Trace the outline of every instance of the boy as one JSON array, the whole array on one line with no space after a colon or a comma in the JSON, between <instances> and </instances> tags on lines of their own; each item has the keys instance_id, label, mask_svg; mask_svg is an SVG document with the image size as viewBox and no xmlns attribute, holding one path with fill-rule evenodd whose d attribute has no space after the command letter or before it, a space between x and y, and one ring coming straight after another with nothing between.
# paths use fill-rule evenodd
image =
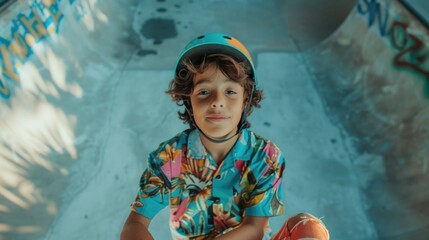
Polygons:
<instances>
[{"instance_id":1,"label":"boy","mask_svg":"<svg viewBox=\"0 0 429 240\"><path fill-rule=\"evenodd\" d=\"M282 177L285 164L283 155L276 145L249 130L250 124L247 119L254 107L260 107L259 103L263 97L263 92L259 88L252 59L244 45L236 39L222 33L209 33L196 38L187 45L180 55L175 70L175 77L172 81L167 92L178 105L185 105L185 110L179 113L179 118L190 125L189 129L164 142L149 155L148 165L140 180L140 189L135 201L131 206L131 212L124 226L120 239L153 239L148 230L150 221L163 207L170 206L170 228L174 239L256 239L269 238L268 218L274 216L283 214L282 189ZM305 237L328 239L329 235L321 222L313 216L303 213L289 219L273 239L297 239Z\"/></svg>"}]
</instances>

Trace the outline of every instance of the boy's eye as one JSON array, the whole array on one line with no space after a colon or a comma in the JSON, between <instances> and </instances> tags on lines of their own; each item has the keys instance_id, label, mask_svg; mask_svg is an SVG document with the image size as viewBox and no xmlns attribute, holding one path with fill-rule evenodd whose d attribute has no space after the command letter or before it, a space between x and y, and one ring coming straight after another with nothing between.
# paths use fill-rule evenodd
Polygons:
<instances>
[{"instance_id":1,"label":"boy's eye","mask_svg":"<svg viewBox=\"0 0 429 240\"><path fill-rule=\"evenodd\" d=\"M228 90L225 92L229 95L237 94L238 93L232 90Z\"/></svg>"},{"instance_id":2,"label":"boy's eye","mask_svg":"<svg viewBox=\"0 0 429 240\"><path fill-rule=\"evenodd\" d=\"M202 90L198 92L198 95L206 95L210 92L207 90Z\"/></svg>"}]
</instances>

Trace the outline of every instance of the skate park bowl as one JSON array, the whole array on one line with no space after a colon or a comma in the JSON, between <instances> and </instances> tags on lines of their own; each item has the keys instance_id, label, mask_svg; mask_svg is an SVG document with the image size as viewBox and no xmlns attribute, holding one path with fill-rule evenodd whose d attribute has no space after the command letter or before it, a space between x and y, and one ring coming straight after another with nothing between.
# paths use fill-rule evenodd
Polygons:
<instances>
[{"instance_id":1,"label":"skate park bowl","mask_svg":"<svg viewBox=\"0 0 429 240\"><path fill-rule=\"evenodd\" d=\"M173 75L173 69L177 56L189 40L206 32L224 32L236 37L246 45L255 60L258 77L265 94L261 109L255 109L250 118L253 131L273 141L284 152L286 163L283 184L285 214L270 219L271 228L276 232L289 217L300 212L308 212L322 219L330 233L331 239L349 240L396 239L429 239L429 124L429 37L427 19L429 8L426 1L359 0L353 1L316 0L312 1L212 0L203 1L156 0L148 1L50 0L2 1L0 6L0 240L117 239L139 188L140 177L147 164L147 155L161 143L187 128L177 117L177 111L182 110L164 93ZM164 209L151 221L150 230L155 239L170 239L168 209Z\"/></svg>"}]
</instances>

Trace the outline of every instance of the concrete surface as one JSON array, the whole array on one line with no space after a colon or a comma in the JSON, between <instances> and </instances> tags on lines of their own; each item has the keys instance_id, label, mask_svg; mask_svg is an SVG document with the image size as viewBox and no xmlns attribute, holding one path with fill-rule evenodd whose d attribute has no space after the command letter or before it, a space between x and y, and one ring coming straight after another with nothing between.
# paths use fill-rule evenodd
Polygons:
<instances>
[{"instance_id":1,"label":"concrete surface","mask_svg":"<svg viewBox=\"0 0 429 240\"><path fill-rule=\"evenodd\" d=\"M398 53L380 31L394 29L398 35L397 41L414 35L424 40L422 50L426 51L427 33L421 25L398 4L388 4L384 1L343 1L323 0L311 1L213 0L201 2L164 0L150 1L77 0L73 1L54 1L59 11L49 11L41 7L41 1L16 2L0 16L0 36L6 39L16 32L24 36L33 53L24 56L24 45L0 44L1 56L0 153L0 239L74 239L117 239L138 189L139 178L146 165L146 155L162 141L186 128L176 116L177 108L164 92L172 76L172 68L180 51L191 38L204 32L219 31L230 33L246 44L256 61L257 72L266 96L261 109L256 109L251 117L252 129L275 142L284 152L287 162L283 188L286 204L286 215L270 219L275 232L290 215L304 210L322 218L334 239L346 240L399 239L424 239L429 233L427 198L429 200L427 161L428 152L426 118L429 112L424 88L426 65L421 57L418 71L392 66L391 60ZM153 220L150 229L156 239L170 239L167 222L169 213L165 209ZM36 30L28 32L29 23L19 13L31 20L39 13L44 25L34 24ZM392 23L399 20L407 23L408 36ZM387 27L383 30L383 14L389 15ZM31 3L38 3L38 10L31 11ZM20 27L14 30L17 19ZM380 19L369 24L371 18ZM376 16L378 7L381 18Z\"/></svg>"}]
</instances>

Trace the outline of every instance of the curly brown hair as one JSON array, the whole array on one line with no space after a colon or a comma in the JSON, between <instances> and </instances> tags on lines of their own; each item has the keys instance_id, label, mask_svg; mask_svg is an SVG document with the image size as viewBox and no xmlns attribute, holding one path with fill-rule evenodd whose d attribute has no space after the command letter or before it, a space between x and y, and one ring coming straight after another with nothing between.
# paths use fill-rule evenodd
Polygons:
<instances>
[{"instance_id":1,"label":"curly brown hair","mask_svg":"<svg viewBox=\"0 0 429 240\"><path fill-rule=\"evenodd\" d=\"M188 59L181 62L181 69L176 73L175 78L170 81L169 88L166 93L170 95L173 101L179 106L185 106L189 111L185 110L182 112L178 112L179 117L185 124L189 124L190 128L194 129L195 127L191 118L192 107L190 103L190 96L194 90L193 81L196 75L201 74L213 65L222 72L225 76L241 85L244 89L244 100L247 105L250 98L250 95L254 86L254 82L251 78L252 71L250 65L244 62L239 62L227 55L223 54L211 54L192 61ZM260 102L264 96L263 90L255 89L252 96L251 101L246 114L248 117L252 112L254 107L260 108ZM246 117L245 127L251 127Z\"/></svg>"}]
</instances>

